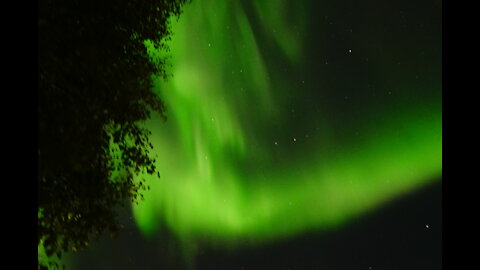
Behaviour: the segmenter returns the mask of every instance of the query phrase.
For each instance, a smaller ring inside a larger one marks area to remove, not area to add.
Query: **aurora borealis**
[[[289,78],[273,71],[260,48],[245,11],[238,2],[197,1],[187,7],[181,20],[173,26],[171,73],[175,75],[168,83],[158,82],[159,94],[167,104],[168,120],[164,125],[158,125],[158,120],[147,124],[153,132],[152,139],[158,152],[158,165],[163,176],[158,180],[151,179],[152,188],[145,201],[134,208],[135,218],[142,231],[148,235],[155,233],[156,219],[164,219],[168,226],[182,237],[194,237],[198,234],[207,234],[227,241],[239,237],[269,238],[301,232],[308,229],[321,229],[337,225],[385,201],[435,179],[441,174],[441,109],[438,95],[430,104],[413,102],[403,97],[401,87],[395,94],[393,110],[382,106],[365,108],[365,114],[347,117],[356,127],[343,132],[352,132],[343,139],[336,139],[320,96],[316,101],[318,112],[305,108],[298,108],[304,116],[294,118],[296,105],[292,101],[315,91],[322,92],[321,87],[301,76],[292,74]],[[268,37],[284,56],[285,65],[294,70],[300,70],[309,60],[302,60],[302,39],[294,37],[306,31],[286,25],[287,31]],[[255,6],[258,16],[280,20],[274,8]],[[299,21],[306,19],[300,9],[295,8]]]
[[[441,39],[440,14],[436,11],[418,24],[416,20],[419,16],[413,5],[395,3],[390,8],[376,2],[347,5],[345,1],[317,3],[313,1],[229,1],[195,0],[187,6],[179,19],[172,21],[172,38],[169,53],[149,51],[152,57],[167,57],[171,78],[167,81],[157,79],[154,89],[166,104],[168,121],[164,122],[155,116],[145,124],[151,131],[161,177],[148,179],[151,188],[145,195],[145,200],[132,206],[135,223],[146,239],[154,237],[163,225],[182,242],[189,257],[194,257],[201,244],[231,247],[260,244],[313,232],[324,232],[347,225],[355,218],[378,209],[387,203],[441,179],[442,172]]]

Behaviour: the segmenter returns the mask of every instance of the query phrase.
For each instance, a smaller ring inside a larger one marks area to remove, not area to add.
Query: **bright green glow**
[[[302,146],[303,136],[298,135],[298,141],[266,140],[276,134],[268,130],[269,123],[277,123],[288,134],[289,128],[282,125],[281,107],[285,107],[288,94],[302,94],[296,89],[292,90],[281,76],[272,72],[262,55],[248,19],[238,1],[198,1],[187,6],[180,20],[173,23],[171,71],[174,77],[167,82],[157,81],[157,90],[167,105],[168,120],[165,124],[154,118],[145,124],[153,131],[152,141],[158,152],[158,167],[162,174],[162,179],[150,179],[151,190],[145,196],[145,201],[134,207],[134,215],[140,229],[147,235],[154,234],[161,220],[181,238],[189,240],[208,237],[223,243],[234,243],[240,238],[261,241],[341,225],[353,217],[371,210],[389,200],[440,177],[442,168],[442,129],[440,99],[424,104],[405,103],[400,109],[382,111],[382,118],[371,115],[360,116],[359,133],[348,142],[339,143],[329,135],[331,131],[323,119],[311,119],[304,125],[320,128],[321,133],[309,138],[309,147]],[[274,36],[271,42],[275,42],[293,66],[301,62],[301,40],[293,40],[288,30],[286,36]],[[256,10],[265,20],[266,29],[280,22],[282,13],[265,3],[256,5]],[[303,147],[300,154],[285,154],[288,148]],[[273,157],[291,161],[277,166]]]
[[[57,255],[53,255],[49,257],[47,256],[43,243],[43,241],[40,241],[39,245],[37,247],[38,256],[38,260],[39,264],[41,264],[45,266],[49,269],[59,269],[54,266],[50,266],[49,263],[56,263],[60,265],[71,265],[71,255],[63,255],[62,259],[59,259]]]

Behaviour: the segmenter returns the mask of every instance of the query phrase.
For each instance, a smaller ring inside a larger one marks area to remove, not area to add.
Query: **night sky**
[[[194,0],[172,24],[173,36],[169,53],[155,51],[145,42],[151,57],[168,57],[169,81],[156,80],[154,91],[166,102],[168,119],[165,123],[155,116],[144,124],[151,130],[161,179],[149,178],[151,188],[143,201],[122,212],[121,218],[127,226],[118,239],[104,239],[87,251],[66,257],[65,264],[72,269],[441,269],[442,151],[442,1],[228,1]]]

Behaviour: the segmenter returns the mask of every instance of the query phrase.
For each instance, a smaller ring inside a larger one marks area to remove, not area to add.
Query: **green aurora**
[[[145,193],[145,200],[133,207],[135,220],[142,233],[152,238],[161,226],[166,226],[185,242],[207,241],[232,246],[247,242],[260,243],[304,233],[335,228],[404,194],[441,179],[442,167],[442,135],[441,80],[437,77],[427,85],[413,86],[407,82],[400,84],[382,68],[388,65],[388,58],[371,63],[371,72],[384,79],[383,86],[394,90],[394,94],[386,91],[374,101],[359,101],[362,105],[348,116],[341,112],[349,100],[338,94],[338,116],[333,113],[335,99],[317,94],[332,90],[320,82],[328,79],[324,69],[316,69],[317,76],[304,76],[310,62],[309,54],[312,32],[317,40],[327,33],[308,24],[313,20],[302,0],[292,7],[285,1],[257,1],[253,4],[236,1],[195,0],[186,7],[179,20],[173,20],[169,74],[174,75],[167,81],[157,80],[155,89],[166,104],[168,121],[154,117],[145,124],[151,131],[161,178],[147,176],[151,189]],[[344,50],[346,55],[354,55],[362,49],[364,54],[371,52],[368,47],[358,43],[352,51]],[[163,53],[149,49],[152,57],[166,57]],[[356,95],[368,92],[365,85],[360,85]],[[315,100],[302,107],[302,100],[311,99],[315,92]]]

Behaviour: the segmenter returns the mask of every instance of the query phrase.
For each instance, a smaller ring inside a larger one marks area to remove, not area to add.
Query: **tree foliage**
[[[152,91],[151,73],[166,77],[162,61],[154,63],[149,61],[143,40],[151,40],[156,48],[165,49],[164,41],[170,36],[167,18],[179,15],[186,0],[126,0],[122,1],[70,0],[39,0],[38,32],[39,78],[38,109],[38,200],[39,206],[38,229],[38,243],[43,246],[48,256],[61,255],[62,251],[76,251],[87,247],[93,237],[97,237],[106,232],[117,234],[119,226],[114,209],[123,203],[136,200],[145,186],[144,180],[136,181],[134,176],[140,172],[157,173],[151,153],[152,146],[148,140],[148,132],[139,125],[139,121],[149,118],[151,110],[164,116],[164,105]]]

